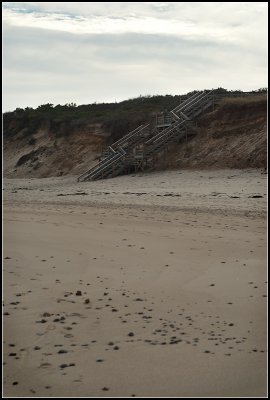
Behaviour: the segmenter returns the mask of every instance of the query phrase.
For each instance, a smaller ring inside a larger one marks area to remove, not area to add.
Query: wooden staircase
[[[105,149],[102,153],[100,162],[82,175],[78,177],[78,181],[88,181],[108,178],[132,171],[142,170],[146,167],[153,164],[157,156],[171,145],[193,133],[195,128],[193,120],[199,115],[211,107],[213,107],[215,103],[214,91],[205,90],[196,92],[172,110],[167,114],[161,131],[158,127],[162,126],[162,121],[158,120],[159,125],[153,126],[149,124],[145,125],[141,125]]]

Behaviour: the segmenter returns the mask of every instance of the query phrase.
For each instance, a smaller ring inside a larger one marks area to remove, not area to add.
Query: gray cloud
[[[223,86],[229,89],[251,90],[267,85],[266,30],[264,7],[259,5],[256,9],[258,13],[256,22],[249,14],[248,5],[243,4],[243,10],[236,6],[236,12],[229,18],[226,3],[218,3],[221,10],[227,10],[226,18],[216,20],[212,31],[209,16],[202,15],[202,20],[208,21],[207,29],[196,22],[200,11],[207,9],[212,17],[218,13],[212,3],[192,3],[195,8],[191,14],[190,3],[145,3],[145,9],[138,3],[113,3],[121,12],[119,16],[123,19],[134,11],[147,13],[150,9],[157,9],[157,14],[170,22],[170,14],[176,11],[182,14],[181,21],[185,20],[197,27],[190,34],[172,33],[168,34],[155,32],[155,25],[152,33],[137,32],[84,33],[76,34],[72,31],[55,30],[44,27],[30,27],[25,24],[19,25],[8,20],[4,23],[3,34],[3,73],[4,79],[3,90],[4,110],[10,110],[17,107],[34,106],[47,102],[56,103],[76,102],[77,104],[120,100],[146,94],[180,94],[191,90]],[[76,23],[80,24],[80,18],[95,13],[112,18],[110,3],[43,3],[20,3],[20,7],[31,13],[39,7],[43,10],[51,10],[55,20],[55,11],[81,13]],[[14,9],[18,3],[9,3]],[[251,3],[253,12],[256,3]]]

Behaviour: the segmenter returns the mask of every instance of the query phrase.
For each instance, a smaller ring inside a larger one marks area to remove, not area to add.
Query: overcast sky
[[[63,2],[3,2],[3,111],[10,111],[17,107],[36,106],[44,103],[63,104],[73,102],[77,104],[87,104],[95,102],[114,102],[143,95],[168,94],[181,94],[197,89],[224,87],[228,89],[239,89],[247,91],[267,86],[267,2],[229,2],[199,3],[193,2]]]

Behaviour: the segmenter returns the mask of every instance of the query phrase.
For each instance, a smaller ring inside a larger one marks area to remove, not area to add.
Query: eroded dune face
[[[4,117],[4,174],[8,177],[44,177],[68,175],[79,175],[87,170],[97,163],[104,147],[128,131],[128,127],[133,126],[129,120],[117,120],[108,125],[105,116],[103,121],[94,124],[91,119],[77,120],[44,120],[38,121],[24,120],[13,114]],[[266,108],[267,104],[266,95],[243,98],[226,98],[215,109],[200,116],[196,122],[196,134],[173,145],[167,149],[166,158],[163,154],[155,164],[154,169],[205,168],[265,168],[267,161],[266,143],[267,117]],[[141,112],[143,119],[142,108],[133,122],[135,128]],[[147,120],[154,111],[147,115]],[[135,118],[132,113],[129,118]]]
[[[267,116],[266,111],[267,103],[265,98],[254,97],[249,99],[225,99],[216,110],[202,116],[198,121],[198,133],[190,142],[179,145],[171,156],[166,162],[166,166],[179,167],[214,168],[266,168],[267,164]]]
[[[108,135],[102,129],[99,124],[89,124],[72,127],[68,127],[69,131],[69,135],[59,135],[51,131],[50,125],[46,124],[42,124],[30,137],[22,130],[17,134],[11,138],[5,138],[4,145],[4,174],[8,177],[41,177],[60,176],[68,174],[80,174],[87,168],[93,164],[99,155]],[[62,130],[66,127],[60,127]]]

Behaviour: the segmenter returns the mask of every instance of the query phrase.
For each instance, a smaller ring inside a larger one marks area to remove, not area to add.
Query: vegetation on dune
[[[266,94],[262,93],[261,95],[251,96],[253,95],[246,97],[228,97],[223,99],[221,103],[221,105],[225,105],[223,106],[229,105],[229,104],[237,107],[238,106],[249,105],[253,105],[257,106],[259,104],[265,104],[266,98]]]
[[[50,131],[60,136],[68,135],[69,131],[80,125],[100,123],[104,129],[114,135],[122,135],[134,127],[149,120],[154,113],[175,107],[180,101],[180,96],[175,96],[167,95],[165,96],[141,96],[137,98],[123,101],[119,103],[106,103],[83,105],[70,104],[62,105],[45,104],[37,107],[36,109],[27,107],[25,109],[19,108],[12,112],[4,113],[3,119],[4,135],[9,136],[15,135],[20,131],[26,127],[25,135],[32,135],[41,125],[45,123],[50,125]],[[17,123],[11,123],[12,121]]]
[[[44,124],[49,128],[50,132],[58,136],[66,136],[75,129],[86,124],[91,124],[100,123],[103,129],[110,133],[110,140],[116,140],[140,124],[148,122],[157,113],[166,110],[170,110],[177,106],[181,101],[181,95],[156,95],[152,96],[142,96],[117,103],[106,103],[82,105],[77,106],[73,103],[62,105],[45,104],[41,105],[36,108],[26,107],[25,109],[19,108],[11,112],[4,113],[3,120],[4,136],[9,137],[13,136],[20,132],[23,137],[31,136],[34,133]],[[221,94],[241,95],[242,91],[229,91],[223,88],[217,88],[214,93]],[[266,88],[255,90],[254,95],[266,93]],[[191,96],[195,91],[186,94]]]

